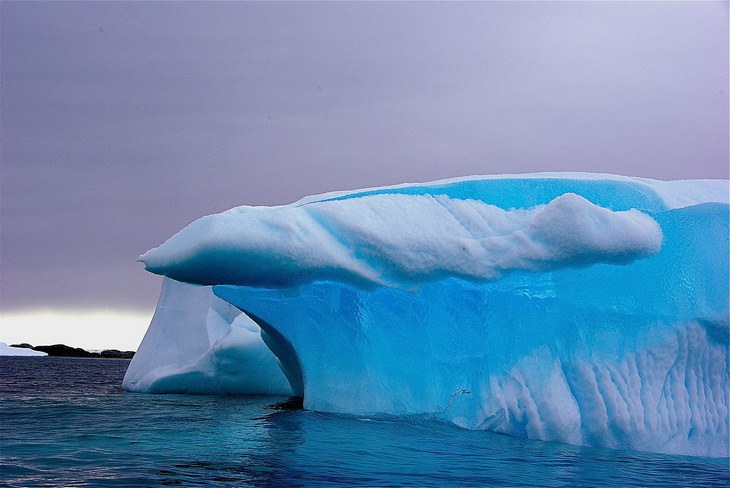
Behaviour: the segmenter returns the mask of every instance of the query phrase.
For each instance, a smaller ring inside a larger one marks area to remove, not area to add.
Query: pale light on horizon
[[[91,310],[63,310],[43,309],[4,313],[0,314],[0,340],[9,344],[29,343],[35,346],[39,345],[64,344],[89,350],[117,349],[122,350],[136,350],[141,342],[151,320],[151,315],[135,311],[103,309]]]

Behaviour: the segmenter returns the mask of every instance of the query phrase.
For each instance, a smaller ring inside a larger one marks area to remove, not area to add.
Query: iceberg
[[[47,356],[47,353],[40,351],[36,351],[32,349],[28,348],[15,347],[11,346],[4,342],[0,342],[0,356],[19,356],[38,357]]]
[[[718,457],[729,456],[730,365],[728,185],[725,180],[660,181],[609,175],[555,173],[468,178],[319,195],[280,207],[239,207],[198,220],[139,258],[149,271],[167,276],[156,315],[125,380],[125,388],[146,391],[190,391],[230,391],[224,384],[256,382],[247,392],[263,392],[272,369],[279,367],[292,394],[302,397],[306,409],[357,415],[415,415],[515,436],[583,445]],[[243,326],[256,337],[249,342],[220,340],[246,316],[256,323]],[[218,357],[230,358],[239,368],[212,367]],[[242,353],[250,348],[269,354],[267,362]],[[199,299],[182,298],[168,311],[177,294],[195,294]]]

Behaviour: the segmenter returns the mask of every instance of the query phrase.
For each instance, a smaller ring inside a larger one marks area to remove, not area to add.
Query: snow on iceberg
[[[728,364],[728,181],[663,182],[634,178],[581,174],[551,174],[501,177],[478,177],[309,197],[292,205],[272,208],[242,207],[198,220],[141,258],[148,270],[185,282],[212,286],[213,294],[243,310],[260,326],[266,344],[277,357],[294,393],[303,396],[305,408],[361,415],[427,415],[470,428],[491,430],[518,436],[587,445],[713,456],[728,456],[730,374]],[[185,355],[197,345],[182,341],[171,354]]]
[[[158,305],[150,326],[123,379],[123,388],[129,391],[164,393],[231,394],[256,394],[291,395],[291,390],[274,356],[262,341],[259,327],[238,309],[214,296],[210,287],[201,287],[180,283],[164,278]]]
[[[179,280],[202,284],[230,284],[256,286],[289,286],[316,280],[329,279],[368,286],[379,285],[401,288],[452,276],[478,281],[496,281],[512,270],[543,271],[556,268],[606,262],[624,262],[655,253],[661,248],[662,232],[651,217],[635,209],[617,212],[598,206],[573,193],[565,193],[546,204],[526,209],[504,209],[475,200],[451,198],[447,196],[385,194],[365,196],[355,199],[322,201],[300,206],[265,208],[239,207],[225,213],[201,218],[160,246],[140,257],[150,270]]]
[[[40,351],[36,351],[32,349],[26,348],[22,348],[9,346],[4,342],[0,342],[0,356],[32,356],[36,357],[47,356],[47,353]]]

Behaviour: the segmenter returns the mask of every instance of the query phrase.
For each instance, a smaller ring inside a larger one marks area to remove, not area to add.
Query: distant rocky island
[[[77,348],[61,344],[49,345],[33,346],[27,343],[13,344],[9,347],[16,348],[20,348],[29,349],[46,353],[48,356],[63,357],[96,358],[112,358],[131,359],[134,355],[136,351],[122,351],[114,349],[106,350],[99,352],[91,352],[81,348]]]

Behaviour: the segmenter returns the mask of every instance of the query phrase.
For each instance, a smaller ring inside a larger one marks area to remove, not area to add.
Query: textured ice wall
[[[272,353],[263,343],[258,326],[236,308],[214,296],[210,287],[192,286],[165,278],[155,314],[148,330],[124,377],[123,388],[129,391],[164,393],[231,394],[260,394],[291,395],[291,390]]]
[[[589,445],[728,457],[728,225],[727,182],[658,182],[623,177],[552,177],[472,179],[309,198],[290,206],[267,209],[244,207],[198,221],[142,258],[150,270],[194,282],[250,286],[215,286],[214,293],[249,313],[267,334],[267,343],[278,356],[296,394],[303,394],[306,408],[360,414],[420,414],[442,418],[470,428],[488,429],[519,436]]]

